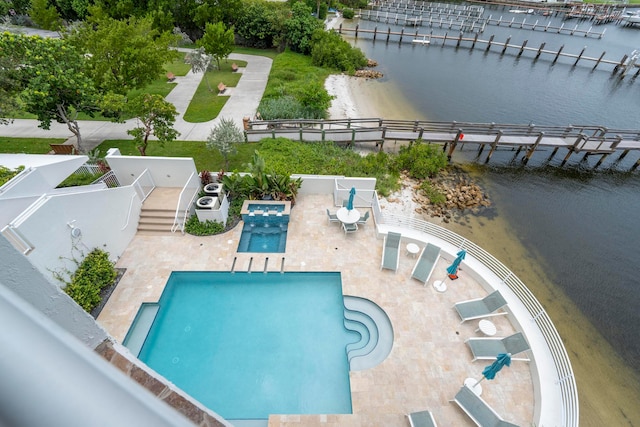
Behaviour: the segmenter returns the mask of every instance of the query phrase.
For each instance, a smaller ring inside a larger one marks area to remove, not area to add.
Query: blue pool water
[[[228,419],[266,419],[270,413],[295,414],[351,414],[349,373],[346,346],[359,339],[359,335],[344,328],[344,307],[340,273],[283,273],[173,272],[159,301],[160,308],[139,355],[140,359],[205,405]]]
[[[253,203],[255,204],[250,204],[246,207],[249,212],[254,212],[257,210],[264,211],[268,211],[283,212],[285,208],[285,205],[281,203],[277,204],[257,204]]]
[[[244,224],[237,252],[277,253],[284,253],[286,249],[286,242],[288,227],[289,215],[277,216],[272,215],[268,216],[257,215],[255,216],[243,215]]]

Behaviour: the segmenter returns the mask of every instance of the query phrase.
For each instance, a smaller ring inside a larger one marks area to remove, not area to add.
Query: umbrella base
[[[445,292],[447,289],[447,285],[444,281],[438,280],[433,283],[433,287],[439,292]]]

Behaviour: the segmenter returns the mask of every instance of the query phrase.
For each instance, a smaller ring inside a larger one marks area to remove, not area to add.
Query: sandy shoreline
[[[402,189],[381,202],[381,206],[396,213],[423,219],[445,227],[473,241],[494,255],[523,280],[549,313],[562,337],[569,354],[578,386],[580,405],[580,426],[602,426],[606,425],[627,426],[640,425],[640,407],[637,403],[640,393],[640,384],[635,373],[624,362],[582,313],[549,278],[540,257],[531,253],[519,239],[501,214],[490,219],[469,214],[458,221],[445,224],[435,218],[429,218],[415,213],[416,203],[412,201],[413,189],[409,186]],[[380,117],[388,119],[426,119],[403,99],[401,92],[391,83],[339,75],[328,77],[325,86],[330,94],[335,96],[329,111],[331,119]]]

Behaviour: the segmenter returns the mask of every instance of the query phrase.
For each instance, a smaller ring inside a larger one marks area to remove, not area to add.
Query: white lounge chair
[[[513,356],[531,349],[523,334],[519,332],[510,336],[501,338],[485,337],[474,337],[470,338],[465,341],[472,352],[473,356],[473,361],[480,360],[491,360],[496,358],[499,353],[509,353]],[[518,358],[512,357],[511,360],[518,361],[529,361],[527,357]]]
[[[407,414],[408,419],[411,427],[437,427],[436,422],[431,412],[427,410],[423,411],[415,412]]]
[[[454,307],[462,319],[462,323],[468,320],[472,320],[487,317],[507,314],[505,311],[497,312],[496,311],[505,306],[507,303],[503,296],[497,290],[482,298],[459,302],[454,305]]]
[[[399,262],[400,246],[401,234],[393,232],[388,232],[384,240],[383,251],[382,256],[381,269],[387,269],[395,271],[397,270]]]
[[[506,421],[499,415],[479,396],[475,392],[465,385],[463,385],[452,401],[455,403],[474,421],[477,426],[484,427],[518,427],[517,425]]]
[[[440,247],[439,247],[430,243],[425,246],[411,273],[411,277],[420,281],[426,286],[427,283],[434,269],[440,254]]]

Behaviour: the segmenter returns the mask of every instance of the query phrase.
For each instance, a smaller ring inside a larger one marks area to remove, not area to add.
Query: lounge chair
[[[466,385],[463,385],[452,401],[456,403],[475,423],[477,426],[484,427],[518,427],[517,425],[506,421],[496,413],[494,409],[489,406],[485,401]]]
[[[328,223],[337,222],[339,223],[340,221],[337,216],[338,215],[330,213],[329,209],[326,209],[327,214],[328,218]]]
[[[357,225],[358,224],[364,225],[368,219],[370,214],[369,211],[366,211],[364,215],[360,217],[361,218],[357,221]]]
[[[381,269],[389,269],[395,271],[397,270],[399,262],[400,246],[401,234],[393,232],[388,232],[384,239],[384,243],[382,256]]]
[[[343,223],[342,225],[343,231],[344,229],[345,234],[353,232],[356,232],[358,229],[358,225],[354,223],[353,224],[349,224]]]
[[[491,360],[496,358],[499,353],[509,353],[513,356],[530,349],[530,347],[522,333],[518,332],[510,336],[501,338],[485,337],[474,337],[470,338],[465,341],[471,350],[473,355],[473,361],[480,360]],[[510,360],[529,361],[527,357],[521,358],[513,358]]]
[[[426,286],[427,283],[434,269],[440,254],[440,247],[439,247],[430,243],[425,246],[411,273],[411,277],[421,281]]]
[[[505,311],[497,312],[496,311],[508,304],[498,290],[482,298],[464,301],[455,304],[454,307],[462,319],[462,323],[468,320],[480,319],[480,318],[507,314]]]
[[[411,426],[412,427],[437,427],[435,420],[431,412],[427,410],[423,411],[415,412],[407,414],[407,417]]]

